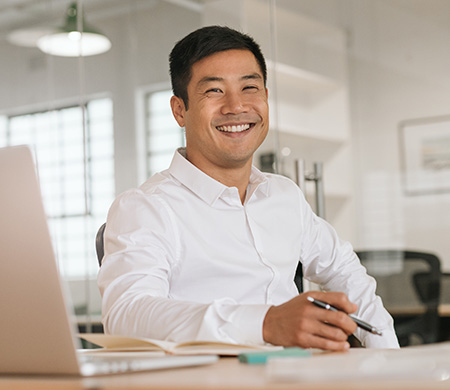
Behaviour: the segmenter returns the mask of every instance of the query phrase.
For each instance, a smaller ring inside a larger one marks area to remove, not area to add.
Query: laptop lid
[[[0,373],[79,374],[79,369],[76,353],[77,341],[74,335],[58,272],[31,151],[25,145],[0,149],[0,306]]]

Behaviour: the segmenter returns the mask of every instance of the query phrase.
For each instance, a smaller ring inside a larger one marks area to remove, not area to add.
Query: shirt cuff
[[[238,343],[245,344],[256,344],[260,345],[265,344],[263,337],[263,323],[267,312],[272,305],[256,305],[237,305],[233,313],[232,320],[223,325],[222,331],[227,334]]]
[[[376,335],[363,331],[359,331],[361,337],[360,339],[362,344],[367,348],[395,349],[399,348],[398,340],[395,332],[389,329],[382,329],[382,336]]]

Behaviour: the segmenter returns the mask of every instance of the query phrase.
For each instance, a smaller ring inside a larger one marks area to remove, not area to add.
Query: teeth
[[[228,132],[241,132],[246,130],[250,128],[250,124],[245,124],[241,125],[225,126],[218,126],[217,129],[221,131]]]

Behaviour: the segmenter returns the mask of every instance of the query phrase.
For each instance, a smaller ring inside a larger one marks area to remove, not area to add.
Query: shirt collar
[[[268,196],[269,194],[269,182],[265,174],[258,169],[254,166],[252,166],[252,172],[251,170],[250,181],[247,190],[246,200],[250,200],[252,196],[258,189],[263,195]]]
[[[169,172],[172,176],[211,206],[221,197],[228,198],[233,191],[238,195],[237,189],[228,187],[210,177],[195,166],[186,159],[186,148],[179,148],[175,153],[170,166]],[[268,196],[268,181],[264,174],[257,169],[256,167],[252,166],[249,185],[247,189],[246,203],[257,190],[261,190],[264,195]]]

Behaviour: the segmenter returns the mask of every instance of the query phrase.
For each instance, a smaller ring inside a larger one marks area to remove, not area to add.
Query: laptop
[[[217,361],[218,356],[179,356],[155,355],[143,352],[110,356],[99,353],[81,353],[79,340],[76,336],[74,316],[71,305],[67,304],[64,286],[58,271],[31,151],[27,146],[0,148],[0,348],[0,374],[23,374],[70,375],[87,376],[207,364]]]

